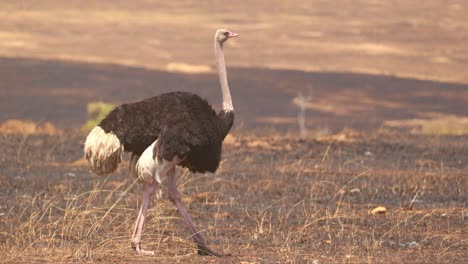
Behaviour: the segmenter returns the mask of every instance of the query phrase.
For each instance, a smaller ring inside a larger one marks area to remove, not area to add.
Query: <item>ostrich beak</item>
[[[233,32],[229,32],[227,37],[237,37],[238,35],[238,34]]]

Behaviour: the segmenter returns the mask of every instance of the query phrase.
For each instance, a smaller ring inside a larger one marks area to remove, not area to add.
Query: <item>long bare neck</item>
[[[215,47],[215,51],[216,65],[218,73],[221,88],[222,92],[223,104],[223,110],[226,111],[233,111],[233,107],[230,90],[228,85],[226,67],[224,57],[222,44],[221,44],[215,39],[214,43]]]

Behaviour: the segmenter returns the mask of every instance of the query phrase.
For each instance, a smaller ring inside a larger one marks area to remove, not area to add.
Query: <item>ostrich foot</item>
[[[132,247],[135,251],[136,255],[143,256],[154,256],[155,254],[155,252],[153,251],[149,251],[141,249],[141,245],[140,244],[136,245],[133,243],[132,242]]]
[[[177,189],[175,175],[175,167],[173,167],[167,172],[168,186],[168,196],[169,200],[175,204],[186,225],[191,232],[192,233],[192,237],[197,246],[198,255],[205,256],[214,256],[218,257],[229,256],[229,254],[224,255],[215,252],[209,248],[206,244],[205,240],[194,224],[192,220],[184,206],[181,199],[181,196]]]
[[[216,252],[215,252],[205,245],[199,245],[197,246],[198,250],[198,255],[203,256],[209,256],[222,257],[231,256],[231,254],[220,254]]]

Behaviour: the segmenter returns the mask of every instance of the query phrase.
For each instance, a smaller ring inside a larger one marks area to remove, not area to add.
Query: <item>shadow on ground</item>
[[[298,107],[293,100],[300,93],[309,98],[306,124],[310,127],[325,127],[335,131],[346,127],[357,129],[372,129],[380,126],[384,120],[417,118],[423,118],[433,114],[452,115],[466,115],[468,96],[468,85],[402,78],[389,76],[331,72],[305,72],[289,70],[276,70],[249,68],[229,68],[229,79],[237,116],[236,123],[238,127],[255,128],[271,127],[283,130],[295,130]],[[36,121],[50,121],[62,127],[78,127],[86,121],[86,104],[91,101],[99,100],[118,103],[132,102],[166,92],[180,90],[194,92],[206,98],[219,109],[221,98],[217,77],[213,74],[193,74],[173,73],[156,70],[107,64],[95,64],[65,61],[28,59],[22,58],[0,58],[0,121],[11,119],[30,119]]]

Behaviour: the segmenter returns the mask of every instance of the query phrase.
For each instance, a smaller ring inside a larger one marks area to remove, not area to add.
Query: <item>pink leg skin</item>
[[[185,208],[181,200],[181,196],[177,189],[176,183],[175,170],[175,166],[167,172],[168,186],[168,194],[169,200],[175,204],[185,223],[189,229],[196,244],[198,248],[198,254],[200,255],[217,256],[215,257],[229,256],[227,255],[223,255],[215,252],[208,247],[204,238],[200,232],[199,232]]]
[[[158,185],[157,181],[153,181],[153,183],[149,184],[145,183],[143,189],[143,195],[141,208],[136,221],[134,230],[131,241],[132,247],[135,251],[137,255],[141,255],[150,256],[154,255],[154,251],[150,251],[142,250],[140,245],[143,227],[147,211],[151,201],[151,198],[155,191]]]

